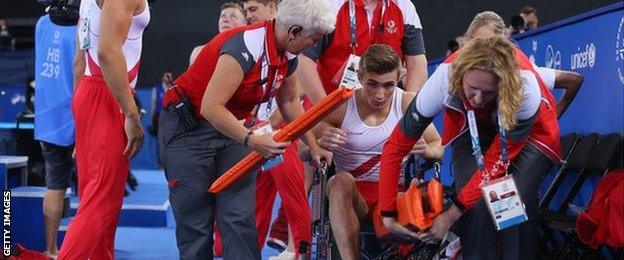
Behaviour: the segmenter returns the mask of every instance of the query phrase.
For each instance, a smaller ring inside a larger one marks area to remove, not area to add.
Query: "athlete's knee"
[[[353,188],[355,184],[355,180],[352,175],[346,172],[341,172],[336,174],[329,179],[327,183],[327,193],[330,198],[334,196],[345,195],[352,195],[354,190]]]

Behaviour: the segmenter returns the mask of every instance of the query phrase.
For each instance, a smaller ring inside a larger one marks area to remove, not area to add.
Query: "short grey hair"
[[[282,0],[277,8],[276,21],[277,26],[288,29],[294,26],[301,26],[303,35],[308,36],[317,33],[327,34],[332,32],[334,30],[336,19],[336,15],[329,0]]]

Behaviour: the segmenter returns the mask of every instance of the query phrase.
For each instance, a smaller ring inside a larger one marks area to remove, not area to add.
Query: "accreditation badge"
[[[484,199],[492,217],[493,221],[498,231],[524,222],[528,220],[525,210],[525,206],[521,199],[514,180],[511,175],[506,175],[508,176],[489,182],[481,187]]]
[[[359,68],[359,61],[362,58],[356,55],[350,54],[349,58],[345,62],[342,66],[340,70],[336,73],[332,79],[332,82],[340,87],[345,87],[351,89],[358,88],[362,86],[358,78],[357,72]]]
[[[257,124],[251,128],[251,130],[254,134],[255,135],[259,135],[270,134],[274,131],[269,121],[264,121]],[[282,163],[283,161],[283,157],[280,153],[280,155],[270,159],[262,165],[261,169],[264,171],[270,170],[272,168]]]

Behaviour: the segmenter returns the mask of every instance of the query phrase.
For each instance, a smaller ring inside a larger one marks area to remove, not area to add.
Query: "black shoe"
[[[131,172],[129,170],[127,181],[127,183],[131,190],[136,191],[137,185],[138,187],[138,182],[137,180]]]

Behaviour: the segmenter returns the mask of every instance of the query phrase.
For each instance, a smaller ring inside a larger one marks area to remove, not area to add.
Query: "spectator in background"
[[[243,7],[237,2],[227,2],[220,6],[221,11],[218,23],[218,28],[220,32],[248,24]]]
[[[529,6],[525,6],[520,10],[520,14],[519,14],[525,21],[525,30],[531,30],[537,28],[539,25],[539,20],[537,16],[537,9],[533,7]]]
[[[524,33],[526,28],[526,23],[523,17],[519,15],[514,15],[511,19],[509,28],[511,32],[511,36],[513,36],[519,34]]]
[[[458,41],[454,38],[447,43],[447,49],[446,56],[448,56],[452,54],[460,48]]]
[[[13,38],[11,34],[10,29],[8,22],[5,18],[0,18],[0,51],[10,50],[14,50],[15,41]]]
[[[264,21],[270,19],[274,18],[277,11],[277,6],[280,0],[247,0],[243,2],[244,11],[246,12],[246,17],[249,23],[251,24]]]
[[[219,33],[234,28],[246,25],[248,24],[243,7],[237,2],[225,2],[220,8],[220,16],[218,22],[218,27]],[[193,49],[190,55],[189,62],[189,66],[193,63],[205,45],[200,45]]]
[[[0,18],[0,36],[4,37],[9,36],[10,36],[10,34],[7,20],[4,18]]]
[[[35,81],[35,77],[30,75],[27,79],[25,86],[25,107],[23,111],[19,114],[19,117],[24,118],[31,118],[31,120],[34,116],[35,106],[34,102],[35,100],[35,88],[36,86]]]
[[[147,129],[149,133],[155,137],[157,136],[158,126],[158,119],[161,112],[163,108],[162,103],[165,92],[171,87],[173,79],[173,73],[169,70],[165,70],[162,75],[161,80],[161,84],[152,88],[151,98],[150,115],[150,124]]]
[[[460,48],[462,48],[465,44],[467,40],[465,36],[464,35],[460,35],[460,36],[455,37],[455,39],[458,43]]]

